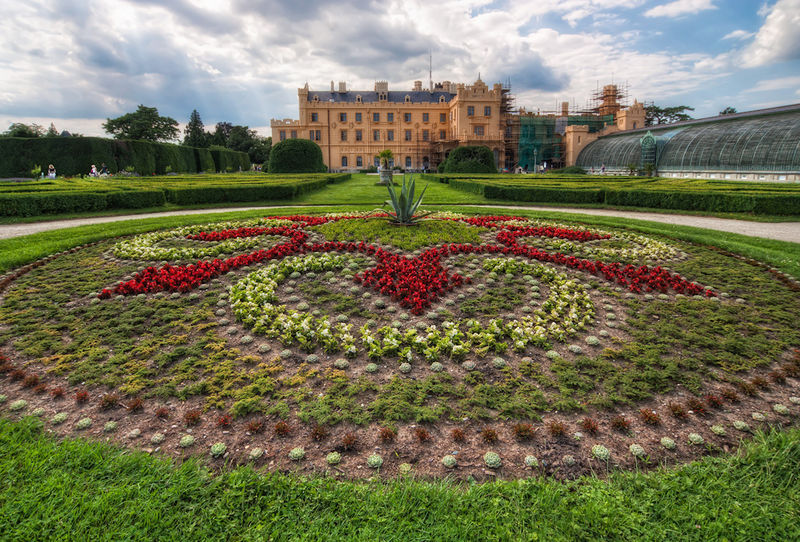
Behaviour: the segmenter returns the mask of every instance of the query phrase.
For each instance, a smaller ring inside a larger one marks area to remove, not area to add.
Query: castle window
[[[445,103],[445,99],[444,95],[440,95],[439,99],[439,103]]]
[[[380,113],[376,112],[377,113],[373,113],[373,122],[380,122]]]
[[[474,126],[474,135],[477,136],[483,136],[484,134],[484,126]]]
[[[405,104],[406,103],[410,103],[411,101],[411,99],[409,95],[406,95],[404,99]]]
[[[491,116],[491,107],[489,106],[485,106],[484,109],[484,116],[489,117]]]
[[[411,141],[412,139],[412,131],[410,130],[405,130],[404,137],[405,141]]]
[[[355,133],[355,140],[358,141],[362,141],[362,130],[356,130]]]
[[[357,95],[356,98],[356,103],[362,103],[362,99],[361,95]]]
[[[341,159],[341,163],[342,167],[347,167],[348,165],[348,161],[347,156],[342,156]]]
[[[342,122],[346,122],[347,120],[347,113],[345,112],[341,112],[339,115],[339,121]]]
[[[286,138],[286,132],[285,130],[281,130],[279,133],[279,137],[280,141],[284,141]]]
[[[440,130],[439,135],[439,139],[442,140],[446,139],[446,130]]]
[[[394,120],[394,116],[392,112],[388,112],[390,113],[387,113],[387,122],[393,122]]]
[[[429,141],[429,130],[423,130],[422,133],[422,140],[425,141]]]
[[[387,130],[387,138],[386,136],[387,141],[393,141],[394,139],[394,130]]]
[[[297,131],[295,130],[291,130],[290,134],[292,139],[296,139],[297,137]]]
[[[362,120],[362,113],[360,112],[356,112],[355,115],[355,121],[357,122],[361,122]]]
[[[373,130],[373,140],[376,141],[380,141],[380,130]]]
[[[411,113],[404,113],[404,122],[411,122]]]
[[[423,116],[423,122],[429,122],[429,113],[423,113],[422,118]]]
[[[406,156],[405,159],[405,167],[406,169],[410,169],[412,165],[412,160],[410,156]]]
[[[474,106],[468,106],[467,109],[467,115],[470,116],[474,116]]]
[[[356,159],[356,164],[358,168],[363,167],[363,160],[362,156],[357,156]]]
[[[343,141],[347,141],[348,137],[348,135],[347,130],[341,130],[340,133],[340,140]]]
[[[445,113],[440,113],[439,118],[442,123],[446,122],[446,120],[447,118]]]
[[[313,101],[315,102],[319,102],[319,97],[318,95],[314,95],[313,97]]]
[[[311,122],[318,122],[318,113],[316,112],[312,112],[311,115]]]

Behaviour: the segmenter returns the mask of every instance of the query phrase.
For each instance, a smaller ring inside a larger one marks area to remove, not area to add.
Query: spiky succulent
[[[483,457],[485,463],[487,467],[494,469],[499,468],[502,464],[500,456],[495,452],[490,452],[485,453]]]
[[[567,454],[569,455],[564,455],[562,458],[562,462],[565,466],[570,467],[575,465],[577,461],[576,462],[575,456]]]
[[[118,425],[116,421],[109,421],[104,424],[103,431],[107,433],[113,432],[117,430]]]
[[[532,455],[528,455],[524,457],[524,462],[527,467],[534,468],[538,467],[539,465],[538,459],[534,456]]]
[[[249,456],[251,460],[256,460],[260,458],[264,454],[264,450],[262,448],[256,447],[249,452]]]
[[[367,459],[367,464],[370,468],[377,469],[381,467],[383,463],[383,460],[381,456],[377,454],[371,454]]]
[[[415,182],[413,175],[410,176],[408,184],[405,174],[403,178],[403,183],[398,195],[392,184],[386,185],[391,199],[384,204],[390,204],[394,212],[394,216],[388,217],[391,223],[407,225],[415,224],[430,213],[415,216],[427,186],[421,192],[418,199],[414,202]]]
[[[751,416],[753,420],[760,422],[762,422],[766,420],[766,418],[762,413],[758,412],[754,412]]]
[[[789,415],[789,410],[785,405],[781,404],[776,404],[772,407],[774,412],[781,415]]]
[[[67,418],[67,414],[62,412],[54,415],[52,419],[51,418],[51,423],[54,425],[59,425],[63,423]]]
[[[178,445],[182,448],[187,448],[191,446],[195,443],[195,438],[191,435],[184,435],[180,440]]]
[[[724,427],[721,425],[713,425],[709,428],[714,434],[722,436],[726,435],[726,431]]]
[[[674,440],[671,438],[667,437],[663,437],[660,441],[661,445],[665,448],[669,450],[673,450],[676,448],[676,444]]]
[[[401,475],[406,475],[410,473],[413,469],[412,465],[409,463],[402,463],[398,466],[398,470]]]
[[[296,447],[289,451],[289,458],[293,461],[299,461],[305,458],[305,451],[303,447]]]
[[[150,442],[155,445],[161,444],[165,440],[166,436],[162,433],[154,433],[151,437]]]
[[[34,409],[31,413],[31,416],[40,417],[44,415],[45,411],[42,407]]]

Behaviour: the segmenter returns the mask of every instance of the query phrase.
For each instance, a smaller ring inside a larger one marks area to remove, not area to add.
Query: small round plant
[[[327,464],[332,466],[334,465],[338,465],[341,461],[342,457],[340,453],[335,451],[328,454],[327,453],[326,460]]]
[[[504,368],[506,365],[506,360],[500,357],[496,357],[492,359],[492,364],[495,368],[500,369]]]
[[[113,432],[117,430],[118,425],[116,421],[109,421],[104,424],[103,431],[107,433]]]
[[[610,456],[610,452],[606,447],[599,444],[595,444],[597,445],[592,446],[591,452],[594,457],[602,461],[607,461]]]
[[[672,438],[666,437],[662,437],[660,441],[661,445],[666,449],[669,450],[673,450],[676,448],[676,444],[674,440]]]
[[[439,362],[435,362],[430,365],[430,369],[431,371],[436,373],[441,372],[444,368],[444,366]]]
[[[28,402],[27,401],[23,399],[19,399],[14,401],[9,404],[9,410],[15,412],[20,411],[26,408],[28,404]]]
[[[490,452],[485,453],[483,457],[485,463],[487,467],[494,469],[500,468],[502,464],[500,456],[495,452]]]
[[[726,435],[726,431],[725,428],[721,425],[712,425],[710,428],[711,432],[715,434],[715,435],[724,436]]]
[[[303,447],[294,447],[288,454],[289,458],[293,461],[299,461],[305,458],[305,451]]]
[[[347,369],[349,366],[349,361],[343,358],[339,358],[334,361],[334,367],[338,369],[343,370]]]
[[[772,408],[775,413],[782,415],[789,415],[790,413],[789,409],[784,405],[782,404],[775,404]]]
[[[87,429],[92,426],[92,422],[91,418],[86,417],[79,419],[75,426],[77,430],[83,430]]]
[[[398,470],[401,475],[406,475],[410,474],[413,469],[412,465],[409,463],[402,463],[398,466]]]
[[[457,461],[455,457],[452,455],[448,454],[443,457],[441,461],[442,465],[443,465],[447,468],[453,468],[457,465]]]
[[[700,434],[696,433],[689,433],[688,438],[689,444],[694,445],[701,445],[705,442],[703,438]]]
[[[227,446],[221,442],[217,442],[210,447],[210,452],[213,457],[218,458],[225,454],[227,450]]]
[[[400,372],[406,374],[411,372],[412,368],[411,364],[407,363],[408,362],[403,362],[399,367]]]
[[[751,416],[753,420],[758,422],[762,422],[766,420],[766,418],[762,413],[758,412],[754,412]]]
[[[163,443],[166,438],[166,436],[162,433],[154,433],[151,437],[150,442],[155,445],[157,445]]]
[[[179,446],[182,448],[187,448],[192,446],[195,442],[195,437],[191,435],[186,435],[182,436],[179,442]]]
[[[367,464],[370,468],[377,469],[381,467],[383,463],[383,460],[381,456],[377,454],[371,454],[367,459]]]
[[[373,373],[377,372],[378,368],[378,365],[374,363],[368,363],[365,367],[365,371],[369,373]]]
[[[67,417],[66,413],[61,412],[54,415],[52,419],[51,418],[51,423],[54,425],[59,425],[66,421]]]
[[[527,455],[524,459],[524,463],[527,467],[531,468],[535,468],[539,466],[539,464],[538,460],[535,456],[531,455]]]
[[[749,426],[746,422],[739,420],[735,420],[733,423],[734,428],[740,431],[747,432],[751,431]]]
[[[631,454],[635,457],[640,459],[645,457],[646,453],[644,449],[641,445],[635,443],[630,445],[629,450]]]
[[[254,461],[259,459],[259,458],[263,456],[264,452],[263,448],[258,447],[254,447],[249,453],[249,458]]]

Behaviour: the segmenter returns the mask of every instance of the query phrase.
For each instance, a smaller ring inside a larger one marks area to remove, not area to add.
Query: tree
[[[662,108],[656,105],[652,105],[645,108],[646,113],[645,122],[646,126],[665,124],[669,124],[689,120],[693,118],[684,111],[694,111],[694,107],[684,106],[685,105]]]
[[[326,172],[327,169],[323,161],[322,152],[319,146],[312,141],[304,139],[287,139],[275,145],[270,154],[268,169],[269,173],[307,173]]]
[[[183,144],[189,146],[203,148],[208,146],[208,136],[204,130],[204,125],[201,119],[198,111],[195,108],[190,115],[190,119],[184,130],[184,137]]]
[[[248,152],[251,162],[258,164],[268,164],[272,145],[272,136],[265,138],[259,137],[255,144],[250,148]]]
[[[719,114],[720,116],[733,114],[737,113],[737,109],[736,108],[731,106],[726,106]]]
[[[44,133],[44,129],[39,125],[34,123],[30,125],[27,125],[23,123],[12,123],[7,131],[2,134],[3,136],[25,138],[34,138],[41,137]]]
[[[135,112],[126,114],[114,119],[108,119],[102,126],[107,133],[111,134],[117,139],[129,139],[155,141],[167,141],[176,139],[179,133],[177,121],[170,117],[159,116],[157,108],[139,105]]]
[[[215,130],[211,138],[210,145],[218,145],[224,147],[228,147],[228,139],[233,128],[232,124],[228,122],[218,122],[216,125]]]
[[[494,156],[492,152],[488,147],[482,146],[463,146],[452,150],[443,164],[442,173],[498,173],[494,163]]]
[[[54,123],[51,122],[50,126],[47,131],[45,135],[45,137],[58,137],[59,133],[56,128],[54,124]]]

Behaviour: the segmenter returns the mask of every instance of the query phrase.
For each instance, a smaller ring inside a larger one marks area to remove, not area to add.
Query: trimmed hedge
[[[800,215],[800,190],[794,185],[777,185],[773,183],[726,183],[700,180],[694,181],[686,180],[621,178],[603,179],[589,178],[585,179],[515,176],[490,176],[485,178],[454,175],[424,175],[425,179],[449,184],[454,188],[467,192],[479,194],[489,199],[526,202],[581,204],[604,204],[618,206],[713,212],[748,213],[763,215]]]
[[[307,173],[326,172],[327,168],[324,163],[321,148],[313,141],[302,139],[288,139],[275,144],[271,149],[268,169],[269,173]]]
[[[346,180],[350,178],[349,174],[271,176],[263,173],[250,173],[241,175],[206,175],[151,177],[127,177],[43,180],[0,185],[0,215],[11,216],[35,216],[49,214],[100,211],[108,209],[132,209],[164,206],[166,202],[183,205],[287,199],[322,188],[327,184]]]
[[[136,140],[117,140],[93,137],[44,137],[40,138],[0,138],[0,177],[31,177],[30,171],[38,164],[45,172],[49,163],[55,165],[58,176],[75,176],[89,173],[92,163],[99,168],[104,162],[112,174],[132,166],[135,172],[141,175],[162,175],[168,172],[181,173],[193,173],[209,171],[228,171],[249,170],[250,162],[247,154],[222,148],[214,154],[208,150],[177,145]]]

